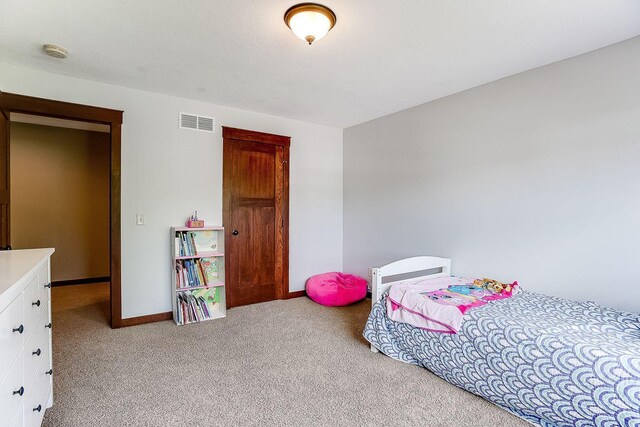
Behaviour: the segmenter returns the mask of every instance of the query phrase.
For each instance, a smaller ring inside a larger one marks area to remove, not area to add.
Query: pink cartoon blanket
[[[505,284],[489,279],[471,279],[453,276],[428,279],[418,282],[404,282],[391,286],[387,300],[387,313],[389,318],[394,321],[405,323],[430,331],[454,334],[458,332],[464,318],[464,314],[471,309],[482,306],[492,301],[511,297],[518,289],[517,281],[511,284]]]

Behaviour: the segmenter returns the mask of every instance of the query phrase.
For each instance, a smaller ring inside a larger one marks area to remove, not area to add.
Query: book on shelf
[[[177,308],[176,313],[177,317],[176,322],[181,324],[197,322],[211,318],[220,312],[220,296],[218,287],[210,289],[200,289],[178,294],[176,297]]]
[[[186,288],[194,285],[192,281],[191,274],[188,261],[176,261],[176,284],[177,288]]]
[[[201,260],[197,260],[195,264],[194,263],[194,268],[197,274],[198,280],[198,282],[202,285],[206,285],[207,283],[206,278],[205,280],[204,274],[202,269]]]
[[[189,256],[188,249],[186,243],[185,237],[185,233],[181,233],[179,232],[177,237],[179,240],[179,250],[180,256]]]
[[[219,260],[215,258],[202,258],[198,259],[176,260],[176,284],[177,288],[183,288],[203,286],[211,286],[220,284],[219,273]]]
[[[213,288],[211,289],[198,289],[191,292],[194,297],[200,302],[203,310],[207,313],[208,317],[212,316],[219,308],[217,302],[219,299],[219,288]]]
[[[189,285],[192,286],[201,286],[202,284],[196,274],[194,266],[194,261],[189,260],[184,263],[187,265],[189,273]]]
[[[193,237],[196,255],[198,255],[212,252],[216,252],[218,249],[218,244],[217,240],[218,236],[218,232],[213,230],[204,230],[196,233],[195,232]]]
[[[203,258],[199,261],[204,274],[206,283],[209,284],[214,283],[218,280],[219,276],[218,260],[215,258]]]
[[[189,278],[188,285],[191,286],[199,286],[199,284],[196,280],[196,278],[193,271],[193,262],[191,261],[185,261],[185,265],[187,266],[188,274],[188,280]]]
[[[218,240],[217,231],[211,230],[204,230],[202,231],[182,231],[177,233],[178,244],[176,250],[176,257],[192,256],[196,256],[218,251]]]
[[[180,232],[179,234],[181,241],[181,255],[179,256],[191,256],[195,255],[195,250],[194,252],[192,241],[189,232]]]

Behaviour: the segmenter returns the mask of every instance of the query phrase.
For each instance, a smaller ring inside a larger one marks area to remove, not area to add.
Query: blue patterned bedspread
[[[522,291],[510,299],[498,301],[468,312],[458,334],[448,335],[430,332],[402,323],[393,322],[386,316],[386,295],[374,305],[363,333],[364,337],[386,355],[405,362],[422,366],[449,382],[482,397],[536,425],[547,427],[575,426],[640,427],[640,316],[601,307],[593,303],[580,303]]]

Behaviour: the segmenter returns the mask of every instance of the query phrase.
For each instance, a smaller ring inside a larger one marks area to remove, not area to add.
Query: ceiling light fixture
[[[45,44],[44,46],[43,44],[43,49],[46,54],[52,57],[60,59],[66,59],[68,55],[68,51],[62,47],[50,44]]]
[[[302,3],[293,6],[287,10],[284,16],[285,23],[293,32],[296,36],[305,41],[310,45],[315,41],[319,40],[327,34],[334,26],[336,22],[336,16],[333,11],[325,6],[314,3]]]

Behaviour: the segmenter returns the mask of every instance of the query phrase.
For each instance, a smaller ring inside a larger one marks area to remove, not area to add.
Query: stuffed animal
[[[496,293],[501,293],[502,291],[511,292],[512,290],[512,284],[505,284],[495,280],[486,278],[478,279],[474,280],[473,285],[486,289],[490,290]]]

